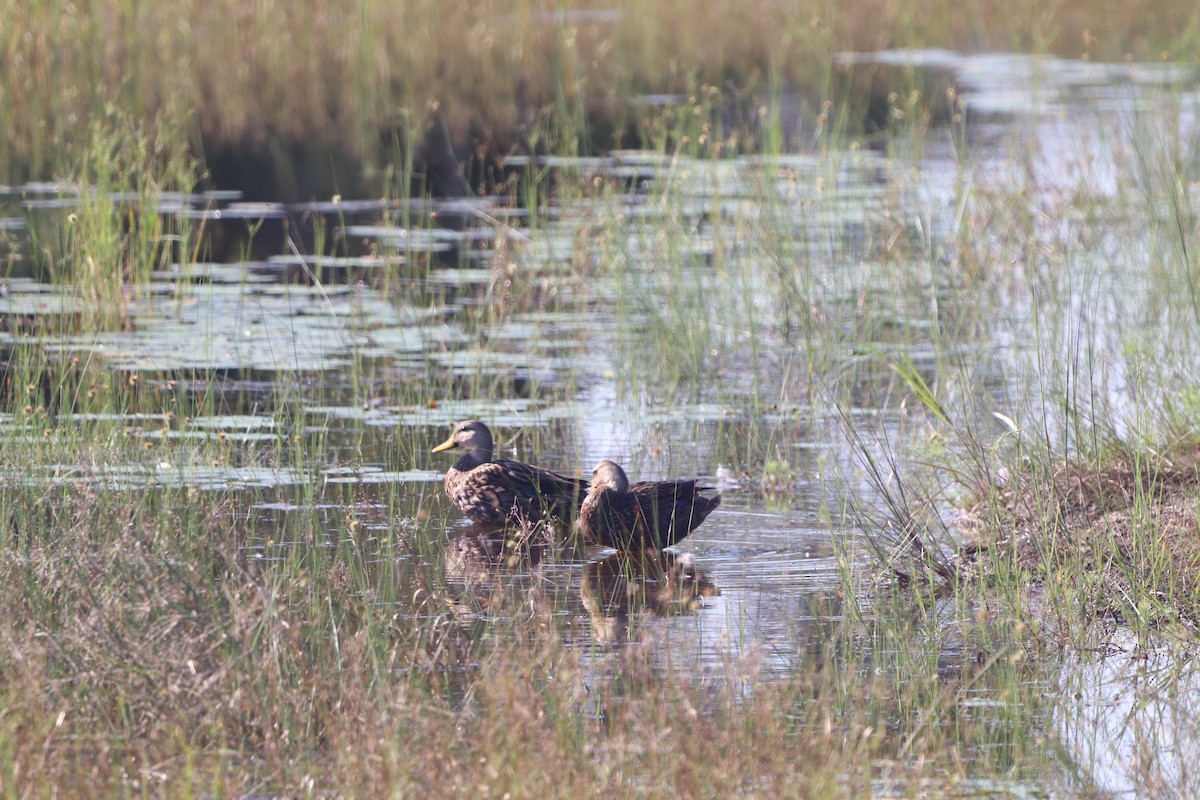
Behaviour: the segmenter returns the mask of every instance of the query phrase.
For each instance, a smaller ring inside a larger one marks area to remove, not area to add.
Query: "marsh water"
[[[198,264],[178,253],[132,304],[125,328],[64,335],[45,319],[88,313],[89,299],[33,270],[13,271],[0,298],[7,342],[35,335],[52,357],[99,363],[143,388],[123,421],[131,435],[155,444],[154,457],[122,464],[64,464],[33,471],[8,467],[6,480],[100,486],[116,491],[193,490],[226,493],[252,532],[244,557],[268,565],[301,549],[331,553],[352,549],[372,568],[374,601],[405,606],[425,586],[478,632],[534,605],[545,607],[595,671],[611,670],[625,648],[648,648],[668,668],[721,677],[749,662],[764,681],[785,673],[851,612],[870,616],[870,602],[844,593],[846,574],[870,573],[870,511],[878,501],[864,456],[893,452],[899,465],[935,446],[934,422],[895,368],[905,363],[993,439],[1008,432],[993,411],[1020,425],[1055,414],[1065,396],[1113,410],[1120,425],[1136,428],[1146,391],[1127,353],[1152,350],[1171,326],[1154,265],[1165,250],[1142,235],[1137,183],[1148,149],[1185,145],[1196,136],[1197,75],[1172,67],[907,51],[845,58],[942,70],[956,86],[961,119],[873,148],[708,161],[675,153],[617,152],[595,159],[513,160],[512,174],[539,170],[540,213],[530,216],[528,197],[408,201],[347,199],[297,205],[245,203],[234,193],[160,197],[158,212],[201,229]],[[656,589],[625,590],[637,581],[603,551],[517,553],[480,534],[447,503],[440,481],[451,460],[431,453],[457,419],[481,417],[497,432],[499,453],[584,477],[601,457],[621,462],[634,480],[700,475],[722,490],[722,506],[663,563],[649,567]],[[1149,766],[1166,781],[1162,794],[1185,793],[1197,754],[1196,677],[1187,665],[1134,659],[1132,643],[1045,664],[1027,696],[1062,696],[1050,719],[1032,720],[1018,712],[1025,700],[964,687],[962,703],[999,725],[1044,725],[1046,760],[984,775],[965,793],[1043,795],[1056,786],[1093,786],[1118,795],[1144,786]],[[50,183],[5,189],[0,227],[14,251],[32,254],[50,231],[66,229],[85,200],[72,187]],[[952,681],[962,654],[943,631],[941,609],[928,616],[929,665]],[[1086,388],[1055,384],[1046,363],[1087,361]],[[293,539],[288,520],[315,514],[328,540]],[[204,397],[208,415],[172,418],[171,396]],[[0,422],[10,437],[39,435],[17,416]],[[202,463],[198,454],[217,440],[230,454],[218,464]],[[1167,392],[1189,365],[1163,363]],[[1054,262],[1038,250],[1057,247],[1070,255]],[[982,756],[964,742],[963,760]]]

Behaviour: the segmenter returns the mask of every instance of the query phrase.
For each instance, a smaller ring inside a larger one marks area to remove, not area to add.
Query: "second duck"
[[[631,486],[623,469],[612,460],[601,460],[594,469],[588,493],[580,510],[580,519],[586,541],[623,550],[659,549],[677,543],[699,526],[720,503],[720,496],[706,496],[701,493],[709,487],[699,487],[696,480],[658,481],[639,482]]]

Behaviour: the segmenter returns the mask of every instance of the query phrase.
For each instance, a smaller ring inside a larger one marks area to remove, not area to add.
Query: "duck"
[[[446,473],[444,484],[447,495],[455,507],[473,522],[482,525],[535,524],[551,518],[567,523],[576,516],[588,488],[588,481],[570,477],[520,461],[493,458],[494,441],[490,429],[479,419],[469,419],[457,423],[446,441],[433,448],[434,453],[458,449],[464,451]]]
[[[709,496],[701,493],[711,488],[699,486],[697,480],[647,481],[630,484],[624,470],[614,461],[603,459],[595,466],[586,496],[578,513],[585,541],[625,551],[657,550],[678,543],[699,526],[721,503],[720,494]]]

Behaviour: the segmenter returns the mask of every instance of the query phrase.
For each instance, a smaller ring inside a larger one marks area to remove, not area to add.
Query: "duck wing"
[[[558,473],[523,462],[510,460],[496,460],[476,469],[491,468],[488,474],[490,480],[511,490],[516,496],[526,498],[540,498],[543,502],[554,503],[566,502],[578,509],[587,491],[589,485],[586,481],[565,476]]]
[[[630,485],[630,493],[636,502],[639,528],[649,535],[648,543],[663,547],[674,544],[689,535],[720,503],[720,495],[707,496],[701,493],[712,488],[699,486],[697,480],[679,480],[675,481],[644,481]]]
[[[548,514],[568,521],[578,509],[586,491],[586,483],[520,461],[499,460],[479,464],[466,471],[447,478],[447,490],[456,506],[473,521],[485,523],[504,523],[515,518],[525,522],[538,522]]]
[[[585,537],[589,542],[622,550],[643,548],[646,532],[637,499],[630,493],[619,493],[609,487],[592,490],[581,507],[580,520]]]

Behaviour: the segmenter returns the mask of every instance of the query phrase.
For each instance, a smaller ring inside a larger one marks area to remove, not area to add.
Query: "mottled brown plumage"
[[[457,424],[448,440],[433,449],[435,453],[457,448],[467,451],[449,468],[445,478],[445,489],[450,500],[466,517],[479,524],[535,523],[550,515],[568,523],[577,512],[587,490],[587,482],[566,476],[519,461],[492,458],[493,440],[490,430],[480,420],[466,420]]]
[[[605,459],[595,466],[589,490],[579,513],[585,538],[588,542],[626,550],[657,549],[675,544],[691,533],[720,503],[720,496],[705,496],[700,493],[708,487],[699,487],[696,480],[662,481],[646,481],[630,485],[624,471],[614,462]]]

